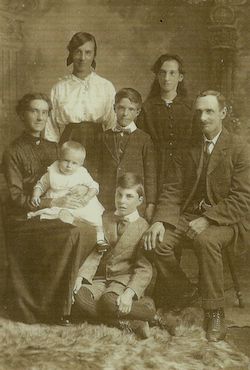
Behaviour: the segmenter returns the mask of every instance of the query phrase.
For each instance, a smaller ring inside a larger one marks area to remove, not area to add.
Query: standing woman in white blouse
[[[96,166],[96,150],[98,143],[99,132],[110,128],[115,125],[114,99],[115,91],[113,84],[95,73],[97,48],[96,41],[93,35],[83,32],[78,32],[71,39],[67,47],[69,54],[67,60],[67,66],[73,64],[73,69],[72,73],[60,79],[53,87],[51,93],[51,97],[53,108],[51,119],[47,123],[45,131],[45,138],[51,141],[64,142],[70,139],[80,142],[85,146],[87,153],[86,164],[89,170],[93,172]]]

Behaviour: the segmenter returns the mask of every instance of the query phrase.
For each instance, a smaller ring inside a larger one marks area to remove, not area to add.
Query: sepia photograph
[[[0,370],[250,370],[250,85],[250,0],[0,0],[0,254]]]

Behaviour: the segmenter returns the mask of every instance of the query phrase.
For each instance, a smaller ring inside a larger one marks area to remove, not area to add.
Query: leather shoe
[[[205,312],[206,337],[208,341],[217,342],[225,339],[227,330],[225,322],[225,318],[224,311],[221,307],[220,309],[212,310]],[[207,314],[207,319],[206,317]]]
[[[155,315],[153,320],[150,321],[150,326],[157,326],[161,329],[163,330],[167,330],[170,335],[174,336],[175,334],[175,329],[173,325],[172,326],[170,321],[169,323],[164,316],[166,316],[162,310],[160,309],[158,309]]]
[[[110,247],[109,243],[105,240],[99,240],[98,242],[97,240],[96,247],[97,252],[101,254],[106,252],[108,251]]]
[[[139,338],[144,339],[149,338],[150,334],[150,332],[149,325],[147,321],[135,320],[119,320],[119,327],[123,330],[128,333],[130,333],[134,332]]]

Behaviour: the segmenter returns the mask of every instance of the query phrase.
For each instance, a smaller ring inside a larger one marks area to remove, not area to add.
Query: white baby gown
[[[99,191],[99,184],[93,180],[87,169],[81,166],[72,174],[66,175],[60,172],[58,165],[58,160],[48,167],[47,173],[38,181],[35,187],[41,188],[43,192],[45,191],[44,197],[53,199],[62,197],[70,193],[73,188],[78,185],[83,185],[89,188],[93,188]],[[95,195],[88,203],[86,206],[74,209],[55,207],[41,209],[37,211],[28,213],[28,219],[36,216],[40,216],[40,219],[54,219],[59,218],[59,214],[61,210],[66,209],[70,212],[77,221],[85,221],[95,226],[102,226],[102,215],[104,211],[104,208]]]

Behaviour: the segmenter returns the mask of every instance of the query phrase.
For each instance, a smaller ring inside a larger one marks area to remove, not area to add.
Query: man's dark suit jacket
[[[157,191],[155,153],[154,146],[149,135],[138,128],[128,136],[128,141],[126,147],[122,156],[119,156],[116,139],[116,135],[120,135],[110,129],[102,133],[102,139],[99,157],[98,181],[100,186],[100,193],[99,198],[103,205],[107,210],[114,209],[114,196],[118,177],[127,172],[132,172],[143,177],[146,199],[146,203],[155,203]]]
[[[246,239],[247,233],[250,229],[250,147],[243,138],[230,133],[224,128],[213,150],[208,163],[206,179],[206,189],[208,199],[212,207],[202,214],[215,224],[220,225],[232,226],[235,232],[234,249],[237,254],[242,253],[250,242]],[[191,148],[176,159],[171,176],[171,183],[166,186],[160,197],[153,222],[159,221],[176,226],[178,222],[180,215],[186,211],[188,206],[191,204],[195,194],[202,169],[204,153],[204,147],[203,140],[200,140],[199,144]]]

